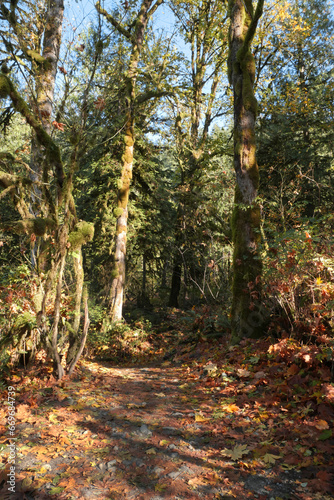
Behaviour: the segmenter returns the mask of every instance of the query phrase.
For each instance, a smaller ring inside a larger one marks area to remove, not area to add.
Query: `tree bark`
[[[125,82],[125,90],[124,94],[126,111],[125,114],[125,120],[124,147],[122,159],[122,174],[119,182],[118,195],[116,214],[117,218],[116,227],[116,235],[113,270],[111,278],[110,301],[110,320],[113,322],[121,321],[122,316],[126,268],[126,244],[127,232],[128,204],[132,175],[134,148],[135,139],[134,135],[136,92],[136,86],[138,70],[147,23],[163,0],[143,0],[132,24],[134,28],[133,35],[130,28],[124,26],[119,22],[115,18],[102,8],[99,2],[96,5],[98,12],[105,17],[114,28],[130,42],[131,46],[131,53],[128,68],[124,76]]]
[[[232,221],[234,251],[233,260],[232,331],[234,341],[247,336],[257,336],[261,331],[264,319],[261,307],[261,261],[258,248],[260,237],[260,210],[256,200],[259,182],[259,171],[256,159],[255,126],[257,111],[257,102],[254,94],[255,66],[254,56],[251,52],[251,43],[255,33],[258,21],[262,14],[264,0],[259,0],[254,11],[253,0],[229,0],[229,12],[231,21],[229,39],[229,79],[233,88],[234,110],[234,166],[236,177],[235,202]]]
[[[125,148],[123,158],[123,169],[120,181],[120,186],[118,190],[118,205],[117,209],[121,212],[117,219],[116,226],[116,237],[114,259],[114,265],[110,297],[110,318],[113,322],[122,320],[123,297],[126,271],[126,246],[127,230],[128,208],[128,203],[130,188],[130,183],[132,178],[133,158],[134,132],[134,119],[130,110],[124,138],[125,144]]]

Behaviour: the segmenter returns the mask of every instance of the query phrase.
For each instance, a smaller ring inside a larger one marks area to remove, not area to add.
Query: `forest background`
[[[151,340],[170,308],[185,311],[192,339],[230,337],[233,343],[250,336],[271,335],[275,338],[293,337],[298,342],[316,345],[319,359],[333,367],[333,148],[334,53],[332,5],[328,0],[247,2],[214,0],[119,2],[71,2],[84,21],[77,24],[68,5],[59,0],[34,2],[0,1],[2,72],[0,78],[1,118],[0,186],[1,260],[1,364],[4,370],[18,363],[31,367],[39,359],[52,360],[58,378],[73,371],[87,343],[89,352],[117,358],[132,345],[149,354],[155,350]],[[241,198],[240,177],[235,162],[246,155],[240,145],[248,141],[251,166],[243,165],[253,191],[250,203]],[[233,50],[233,17],[239,8],[244,30],[245,62]],[[243,98],[242,106],[257,126],[239,141],[237,97]]]

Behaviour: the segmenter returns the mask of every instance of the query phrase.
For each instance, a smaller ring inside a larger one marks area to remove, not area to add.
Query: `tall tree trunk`
[[[181,287],[181,281],[182,267],[181,256],[180,256],[176,254],[175,259],[179,259],[175,261],[173,267],[172,279],[169,299],[168,304],[169,307],[173,307],[178,308],[179,306],[179,295]]]
[[[256,200],[259,182],[259,172],[256,157],[255,130],[255,123],[257,111],[257,102],[254,94],[255,64],[254,58],[251,52],[251,44],[262,12],[264,0],[258,0],[255,11],[252,0],[229,0],[229,13],[231,18],[229,41],[229,79],[233,87],[234,107],[234,165],[236,176],[235,202],[232,221],[234,251],[233,260],[232,328],[234,341],[246,336],[257,336],[261,331],[264,319],[261,309],[261,260],[258,248],[260,236],[260,210]]]
[[[84,282],[84,276],[83,263],[82,250],[81,246],[73,252],[73,264],[76,284],[74,300],[75,300],[74,311],[74,318],[73,322],[71,326],[67,325],[69,332],[69,346],[66,358],[66,363],[69,367],[73,361],[78,351],[80,340],[78,336],[80,326],[81,310],[82,298]]]
[[[64,9],[64,0],[49,0],[47,10],[41,55],[44,60],[42,64],[33,61],[33,67],[35,74],[36,96],[37,114],[44,129],[50,137],[52,131],[51,118],[53,110],[55,85],[62,33],[62,29]],[[49,166],[46,161],[45,153],[38,140],[35,134],[33,134],[31,152],[31,166],[32,170],[31,177],[34,182],[32,194],[32,203],[31,210],[34,217],[48,217],[48,211],[47,204],[43,202],[43,195],[40,182],[47,183]],[[32,265],[39,271],[45,271],[46,264],[45,247],[44,238],[37,236],[36,241],[32,245],[31,251]]]
[[[124,97],[126,110],[125,117],[124,149],[122,159],[122,174],[119,182],[117,206],[115,213],[117,217],[116,228],[116,236],[114,256],[114,264],[111,278],[110,305],[110,319],[114,322],[120,321],[122,318],[126,265],[126,243],[127,233],[128,203],[132,176],[134,145],[135,138],[134,135],[135,113],[136,86],[138,70],[145,33],[148,21],[153,15],[157,8],[162,4],[163,0],[143,0],[132,24],[134,28],[133,35],[129,28],[119,22],[110,14],[101,7],[100,2],[97,2],[96,7],[99,13],[105,17],[116,30],[130,42],[131,46],[131,54],[128,69],[124,75],[125,85]]]
[[[125,281],[126,267],[126,244],[127,232],[128,204],[130,188],[130,183],[132,178],[133,158],[134,136],[134,118],[130,109],[124,138],[125,146],[123,158],[123,168],[118,191],[118,198],[116,230],[116,237],[114,257],[114,265],[110,297],[110,319],[113,321],[120,321],[122,318],[123,298]]]

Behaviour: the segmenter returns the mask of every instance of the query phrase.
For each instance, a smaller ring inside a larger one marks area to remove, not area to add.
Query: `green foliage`
[[[98,358],[116,361],[132,360],[134,361],[144,355],[147,356],[153,355],[152,347],[149,341],[152,331],[152,326],[149,320],[138,320],[132,324],[128,324],[123,322],[111,323],[107,320],[105,314],[102,328],[91,329],[87,345],[90,355],[97,356]]]

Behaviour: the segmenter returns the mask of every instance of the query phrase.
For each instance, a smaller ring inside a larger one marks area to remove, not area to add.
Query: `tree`
[[[331,184],[333,128],[333,91],[334,87],[333,72],[334,63],[333,42],[333,21],[328,0],[319,0],[310,2],[289,2],[283,15],[276,22],[274,34],[272,29],[264,43],[271,52],[271,57],[263,71],[264,84],[260,85],[261,109],[259,120],[259,162],[266,175],[262,176],[261,191],[266,193],[265,214],[271,221],[276,232],[277,226],[284,231],[296,226],[302,217],[313,217],[330,210],[333,203]]]
[[[258,0],[255,8],[252,0],[229,0],[229,12],[231,21],[229,39],[229,79],[233,89],[234,115],[234,166],[236,177],[235,203],[232,221],[233,241],[234,249],[233,258],[232,321],[233,335],[235,339],[254,334],[260,329],[263,318],[260,308],[261,300],[261,261],[258,247],[260,236],[260,209],[257,202],[257,198],[259,182],[259,172],[256,157],[255,130],[255,121],[257,113],[257,102],[254,94],[255,66],[254,56],[251,51],[251,44],[255,34],[258,22],[262,14],[264,0]]]
[[[0,170],[0,185],[4,190],[2,196],[9,193],[22,220],[12,222],[10,229],[28,234],[33,247],[38,237],[43,239],[43,271],[37,266],[39,289],[35,302],[36,324],[35,332],[53,360],[55,371],[60,379],[66,371],[71,374],[82,352],[86,340],[89,322],[87,304],[87,297],[84,298],[85,308],[83,331],[79,341],[80,312],[83,296],[83,273],[81,255],[81,246],[92,239],[94,231],[92,225],[78,220],[73,195],[73,180],[80,151],[80,130],[72,140],[72,150],[65,167],[64,162],[65,155],[52,135],[52,126],[61,133],[64,129],[64,124],[52,119],[55,78],[59,54],[63,3],[57,0],[47,3],[45,13],[36,19],[36,36],[29,37],[18,23],[15,10],[17,2],[10,3],[13,8],[9,11],[3,8],[1,12],[13,31],[13,43],[4,37],[5,46],[8,50],[8,59],[32,74],[36,92],[28,93],[29,103],[22,96],[22,91],[15,85],[3,66],[0,78],[0,98],[10,103],[10,108],[23,116],[30,127],[34,137],[31,149],[31,162],[33,174],[28,176],[13,172],[18,159],[6,155],[5,170]],[[65,323],[61,314],[63,285],[66,262],[69,253],[73,254],[75,277],[75,299],[73,325]],[[66,333],[70,342],[64,370],[61,352]],[[21,49],[23,56],[31,62],[31,68],[27,67],[17,55]],[[83,117],[88,93],[90,86],[90,81],[85,90],[83,98],[84,104],[82,112]],[[53,303],[52,324],[49,325],[50,316],[47,312],[51,300]],[[23,24],[26,10],[19,11]],[[31,209],[31,199],[38,199]],[[27,19],[31,22],[31,10]],[[33,49],[29,48],[28,42],[33,44]],[[102,52],[97,49],[97,57]],[[82,119],[83,128],[86,120]]]
[[[225,114],[223,99],[218,100],[217,96],[223,84],[224,67],[227,57],[227,28],[224,32],[224,24],[227,19],[225,4],[217,0],[195,0],[191,2],[174,1],[171,6],[181,30],[185,43],[190,44],[190,62],[185,64],[187,73],[184,84],[185,90],[180,94],[175,113],[175,123],[174,132],[176,145],[174,153],[180,172],[180,183],[178,189],[179,196],[175,234],[175,249],[171,287],[168,305],[172,307],[178,307],[181,284],[181,276],[183,267],[185,283],[196,280],[194,262],[196,257],[195,244],[201,244],[202,238],[198,239],[198,235],[194,236],[194,226],[192,222],[198,207],[202,202],[198,187],[201,175],[205,170],[209,163],[210,158],[218,154],[218,143],[209,140],[210,127],[216,119]]]
[[[122,159],[123,163],[121,177],[119,181],[117,197],[117,208],[115,212],[117,217],[116,228],[116,236],[114,256],[114,268],[112,274],[112,280],[110,296],[110,320],[115,321],[121,321],[122,313],[125,278],[127,222],[128,218],[128,205],[133,165],[135,137],[135,126],[136,106],[155,97],[166,95],[166,90],[154,89],[143,94],[137,96],[137,82],[140,61],[148,23],[157,9],[164,0],[144,0],[137,11],[132,12],[131,21],[128,26],[118,21],[115,17],[103,9],[99,3],[95,4],[98,12],[105,17],[110,24],[123,36],[130,47],[130,55],[127,68],[124,74],[124,109],[123,136],[124,142]]]

